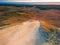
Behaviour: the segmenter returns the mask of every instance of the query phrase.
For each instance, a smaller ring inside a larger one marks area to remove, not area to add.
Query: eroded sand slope
[[[35,21],[31,22],[32,21],[27,21],[25,22],[24,22],[21,24],[14,26],[9,27],[1,30],[0,33],[0,45],[35,45],[35,40],[36,34],[38,31],[39,26],[40,28],[40,22],[39,21]]]

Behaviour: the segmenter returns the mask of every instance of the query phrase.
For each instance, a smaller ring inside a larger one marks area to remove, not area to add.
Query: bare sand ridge
[[[17,24],[19,25],[9,27],[4,29],[0,31],[0,45],[34,45],[35,43],[35,39],[37,31],[38,33],[38,29],[40,26],[40,22],[38,21],[32,21],[34,22],[30,21],[26,21],[26,22],[21,23],[23,24]]]

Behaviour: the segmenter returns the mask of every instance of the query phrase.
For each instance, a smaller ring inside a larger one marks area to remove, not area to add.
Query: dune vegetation
[[[51,9],[51,7],[48,7],[50,6],[43,8],[46,10],[39,9],[41,8],[36,8],[35,6],[31,7],[27,7],[26,5],[26,7],[24,6],[20,7],[22,6],[18,7],[20,6],[16,7],[18,6],[0,6],[0,27],[2,27],[8,25],[8,26],[11,25],[15,25],[22,22],[29,20],[38,20],[42,23],[43,27],[47,28],[52,27],[57,29],[60,28],[60,10],[56,9]],[[42,9],[44,6],[41,6]],[[45,9],[45,8],[49,8],[50,9]],[[44,24],[44,22],[45,22],[45,23]]]

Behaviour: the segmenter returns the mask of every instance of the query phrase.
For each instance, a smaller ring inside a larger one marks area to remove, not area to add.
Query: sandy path
[[[9,27],[10,28],[6,28],[0,31],[0,45],[35,45],[35,40],[36,34],[38,31],[39,26],[40,28],[40,22],[39,21],[35,21],[31,22],[32,21],[27,21],[23,23],[18,25]]]

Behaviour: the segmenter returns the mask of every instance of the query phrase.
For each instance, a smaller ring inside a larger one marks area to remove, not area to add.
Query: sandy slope
[[[40,28],[40,22],[39,21],[35,21],[31,22],[32,21],[27,21],[23,23],[18,25],[9,27],[4,29],[0,31],[0,45],[35,45],[35,40],[36,34],[38,31],[39,26]]]
[[[48,36],[45,34],[47,34],[44,29],[39,25],[41,25],[39,21],[35,20],[31,21],[28,21],[24,22],[21,24],[19,24],[15,26],[13,26],[0,30],[0,45],[53,45],[50,43],[46,42],[46,38],[47,40],[46,36]]]

